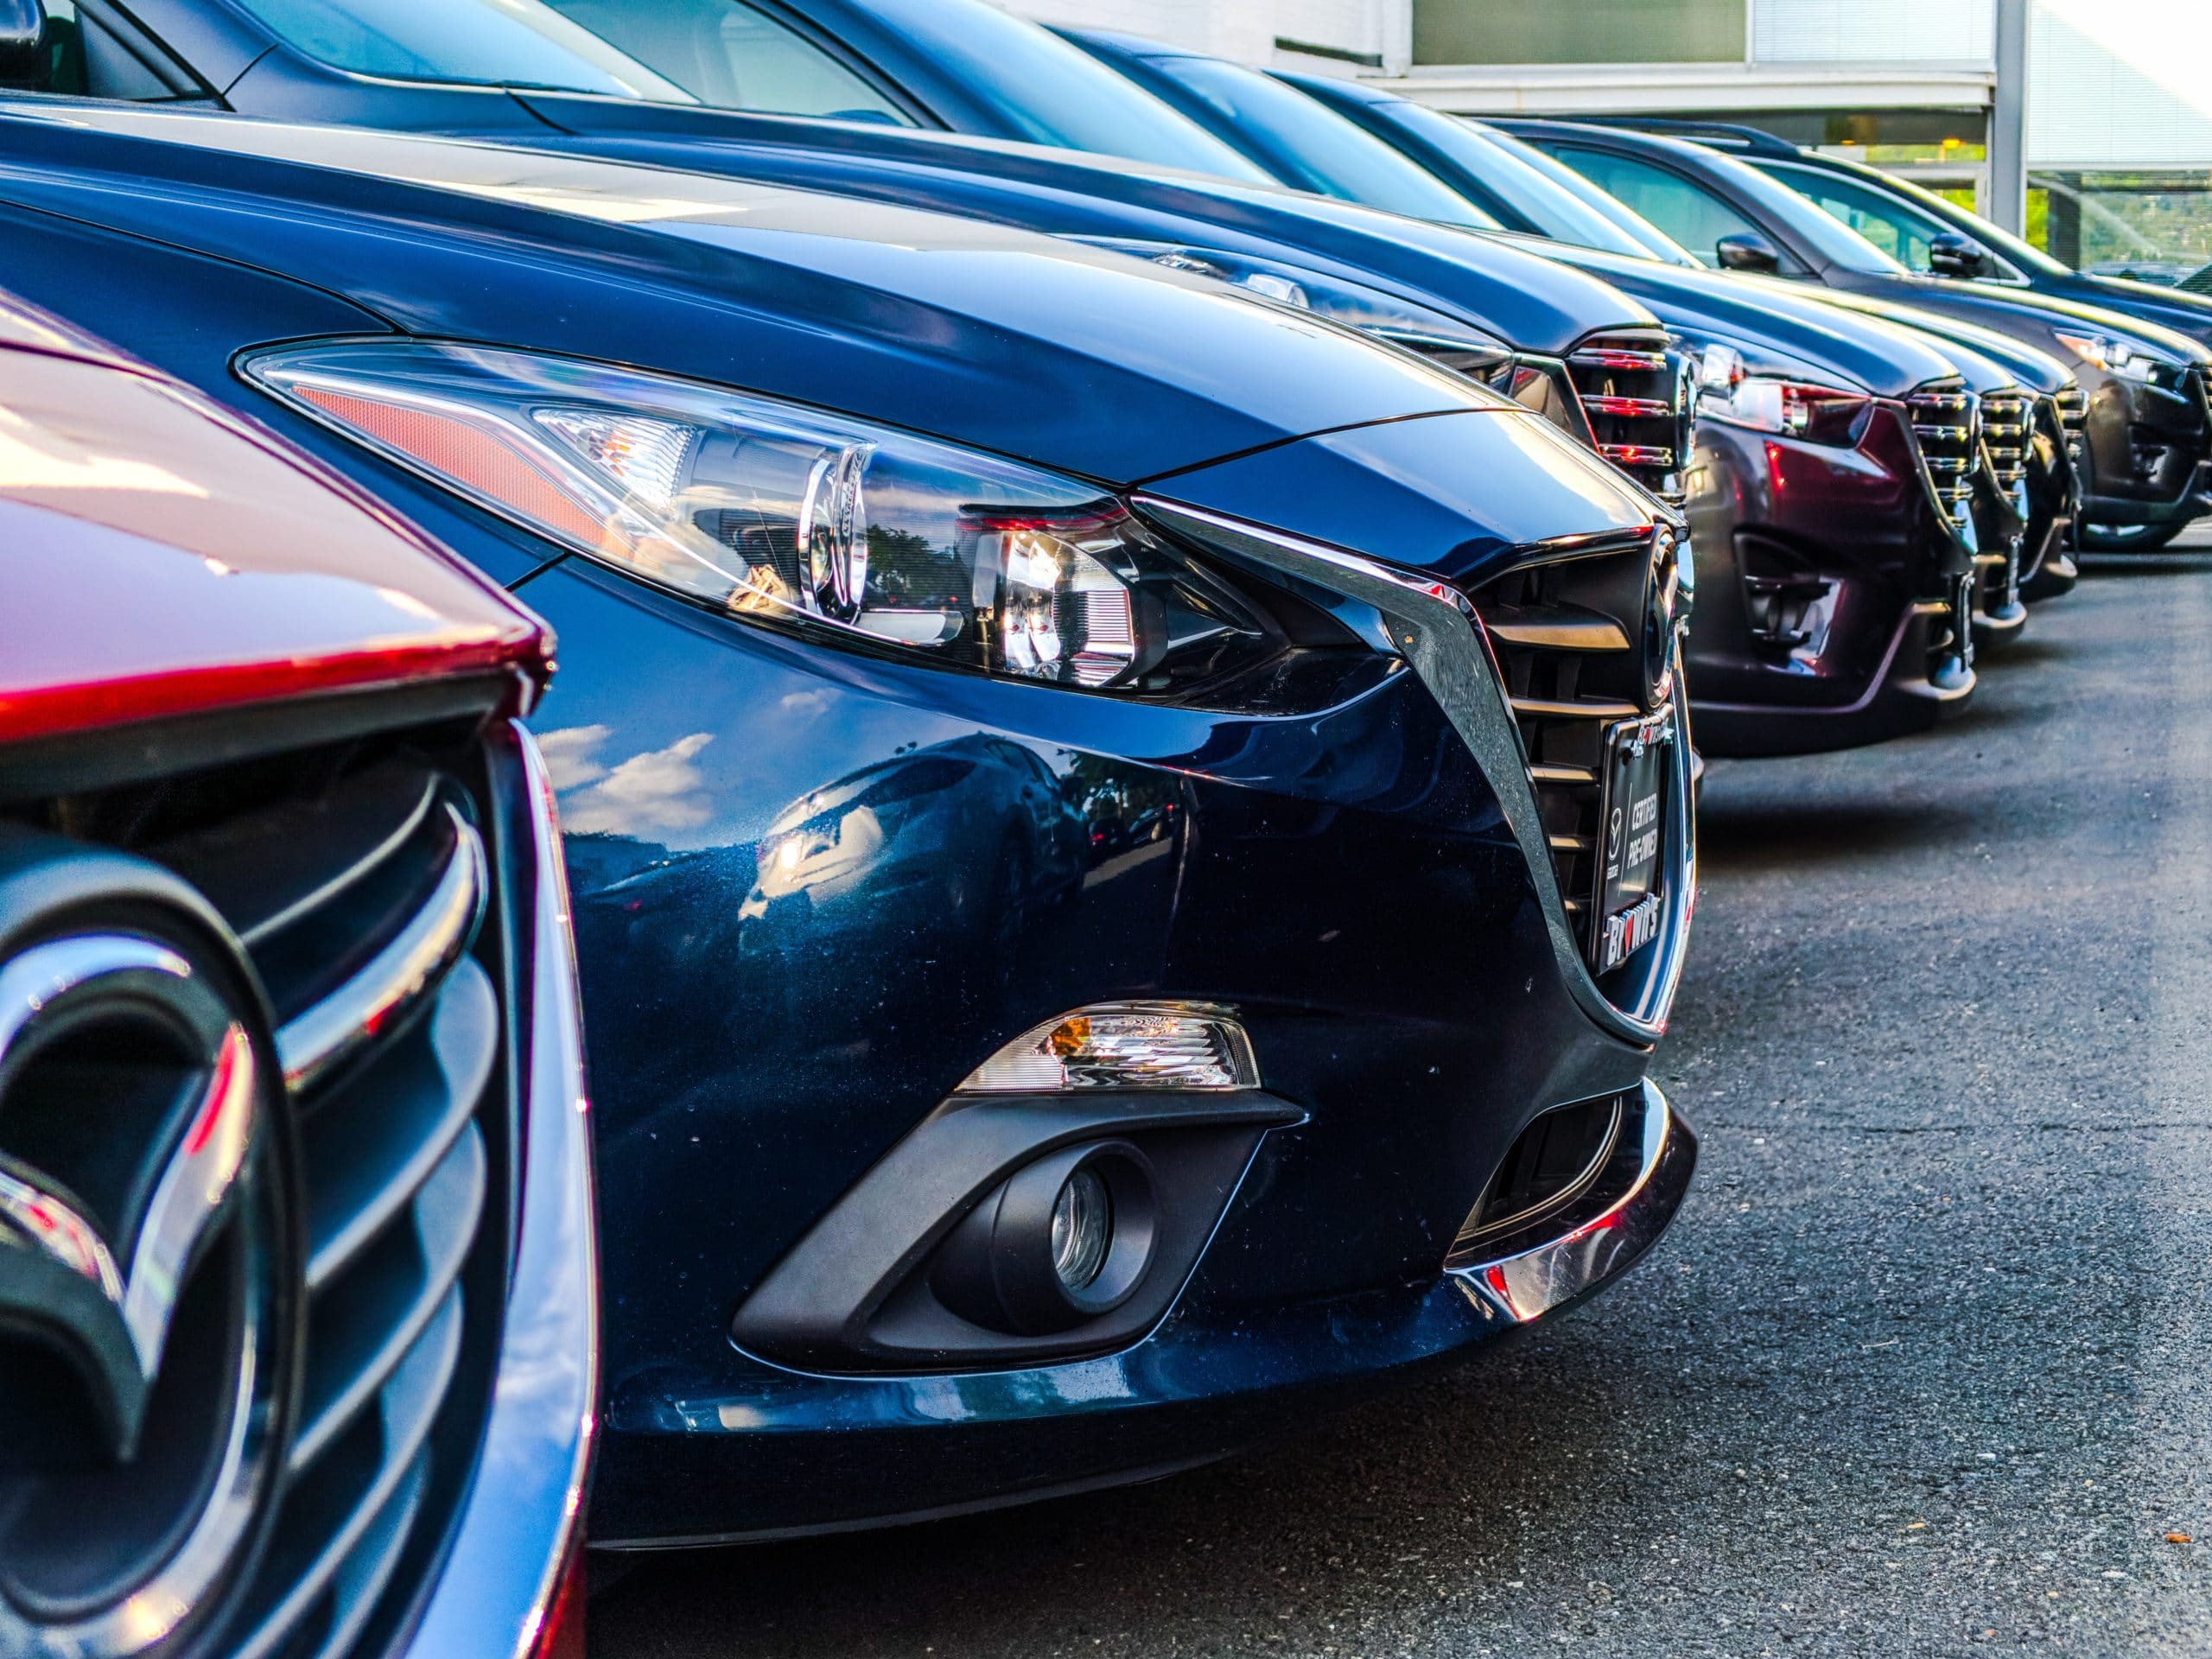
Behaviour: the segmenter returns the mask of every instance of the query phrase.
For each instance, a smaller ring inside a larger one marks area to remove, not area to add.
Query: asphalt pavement
[[[600,1658],[1316,1655],[2206,1655],[2212,1645],[2212,537],[2196,549],[2094,569],[2074,594],[2040,608],[1963,717],[1929,735],[1843,755],[1714,765],[1701,810],[1703,892],[1688,979],[1655,1071],[1704,1137],[1698,1183],[1668,1238],[1623,1285],[1518,1344],[1253,1454],[1157,1484],[926,1528],[654,1560],[594,1601],[591,1646]]]

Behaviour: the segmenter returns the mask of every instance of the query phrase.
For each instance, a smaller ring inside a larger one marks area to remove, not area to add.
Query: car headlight
[[[1465,353],[1503,362],[1512,355],[1510,348],[1492,335],[1448,314],[1361,283],[1287,264],[1246,255],[1179,245],[1074,237],[1086,244],[1143,259],[1164,268],[1190,272],[1427,353]]]
[[[2164,375],[2175,376],[2183,372],[2181,364],[2130,342],[2101,334],[2055,330],[2056,339],[2084,360],[2107,372],[2147,384]]]
[[[1701,352],[1699,379],[1700,410],[1707,417],[1820,443],[1845,446],[1857,443],[1873,400],[1869,395],[1796,378],[1749,373],[1740,353],[1726,345],[1709,345]]]
[[[602,364],[513,351],[416,341],[324,341],[257,354],[240,365],[249,380],[354,440],[550,541],[664,589],[749,620],[819,632],[983,672],[1091,690],[1169,691],[1266,658],[1280,635],[1226,585],[1179,555],[1096,486],[901,431],[763,397]]]

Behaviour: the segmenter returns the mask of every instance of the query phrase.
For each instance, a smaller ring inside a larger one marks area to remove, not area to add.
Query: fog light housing
[[[1030,1163],[975,1205],[946,1240],[930,1277],[931,1287],[945,1306],[976,1325],[1020,1334],[1042,1334],[1067,1330],[1115,1310],[1137,1292],[1153,1263],[1156,1232],[1157,1185],[1150,1160],[1128,1141],[1106,1140],[1065,1148]]]
[[[1097,1089],[1230,1090],[1256,1088],[1260,1083],[1249,1038],[1232,1011],[1215,1005],[1192,1002],[1135,1001],[1095,1005],[1036,1027],[1002,1047],[959,1085],[964,1093],[1035,1093]]]

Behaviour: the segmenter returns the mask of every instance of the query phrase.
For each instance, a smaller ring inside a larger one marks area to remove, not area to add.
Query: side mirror
[[[0,86],[37,86],[47,79],[47,16],[41,0],[0,0]]]
[[[1981,276],[1990,263],[1988,252],[1980,243],[1959,232],[1943,232],[1932,238],[1928,247],[1930,270],[1938,276],[1965,279]]]
[[[1715,252],[1721,269],[1760,274],[1775,274],[1781,269],[1781,251],[1764,235],[1751,232],[1724,236],[1715,240]]]

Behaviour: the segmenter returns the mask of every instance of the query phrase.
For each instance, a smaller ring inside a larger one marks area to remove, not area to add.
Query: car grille
[[[1977,464],[1979,399],[1970,391],[1930,391],[1916,393],[1909,401],[1913,429],[1937,505],[1953,522],[1964,523],[1971,514],[1974,471]]]
[[[2060,389],[2054,399],[2068,456],[2076,472],[2086,476],[2088,467],[2087,435],[2088,403],[2086,392],[2078,384],[2069,383]]]
[[[1576,938],[1588,954],[1593,925],[1605,745],[1611,725],[1651,713],[1662,701],[1646,683],[1647,595],[1653,579],[1671,580],[1675,539],[1662,529],[1658,550],[1642,534],[1600,548],[1522,565],[1468,594],[1490,640],[1519,731],[1555,875]]]
[[[2009,389],[1984,395],[1981,401],[1983,448],[1997,486],[2007,497],[2026,474],[2031,437],[2032,398],[2024,391]]]
[[[1670,505],[1680,506],[1684,499],[1681,475],[1689,446],[1688,390],[1683,359],[1670,351],[1665,335],[1627,331],[1588,337],[1567,355],[1567,365],[1599,452]]]
[[[504,1306],[513,1100],[491,765],[470,720],[190,773],[67,802],[69,822],[112,827],[105,838],[169,867],[207,896],[245,945],[269,998],[300,1153],[306,1276],[302,1398],[270,1542],[219,1643],[232,1659],[326,1659],[381,1650],[406,1620],[458,1511],[484,1427]]]
[[[2209,426],[2212,426],[2212,381],[2209,381],[2205,369],[2201,365],[2194,365],[2189,369],[2185,377],[2186,392],[2204,416]]]
[[[1401,339],[1399,344],[1529,409],[1581,442],[1586,435],[1586,424],[1578,409],[1571,382],[1558,359],[1519,353],[1478,351],[1450,343],[1416,339]]]

